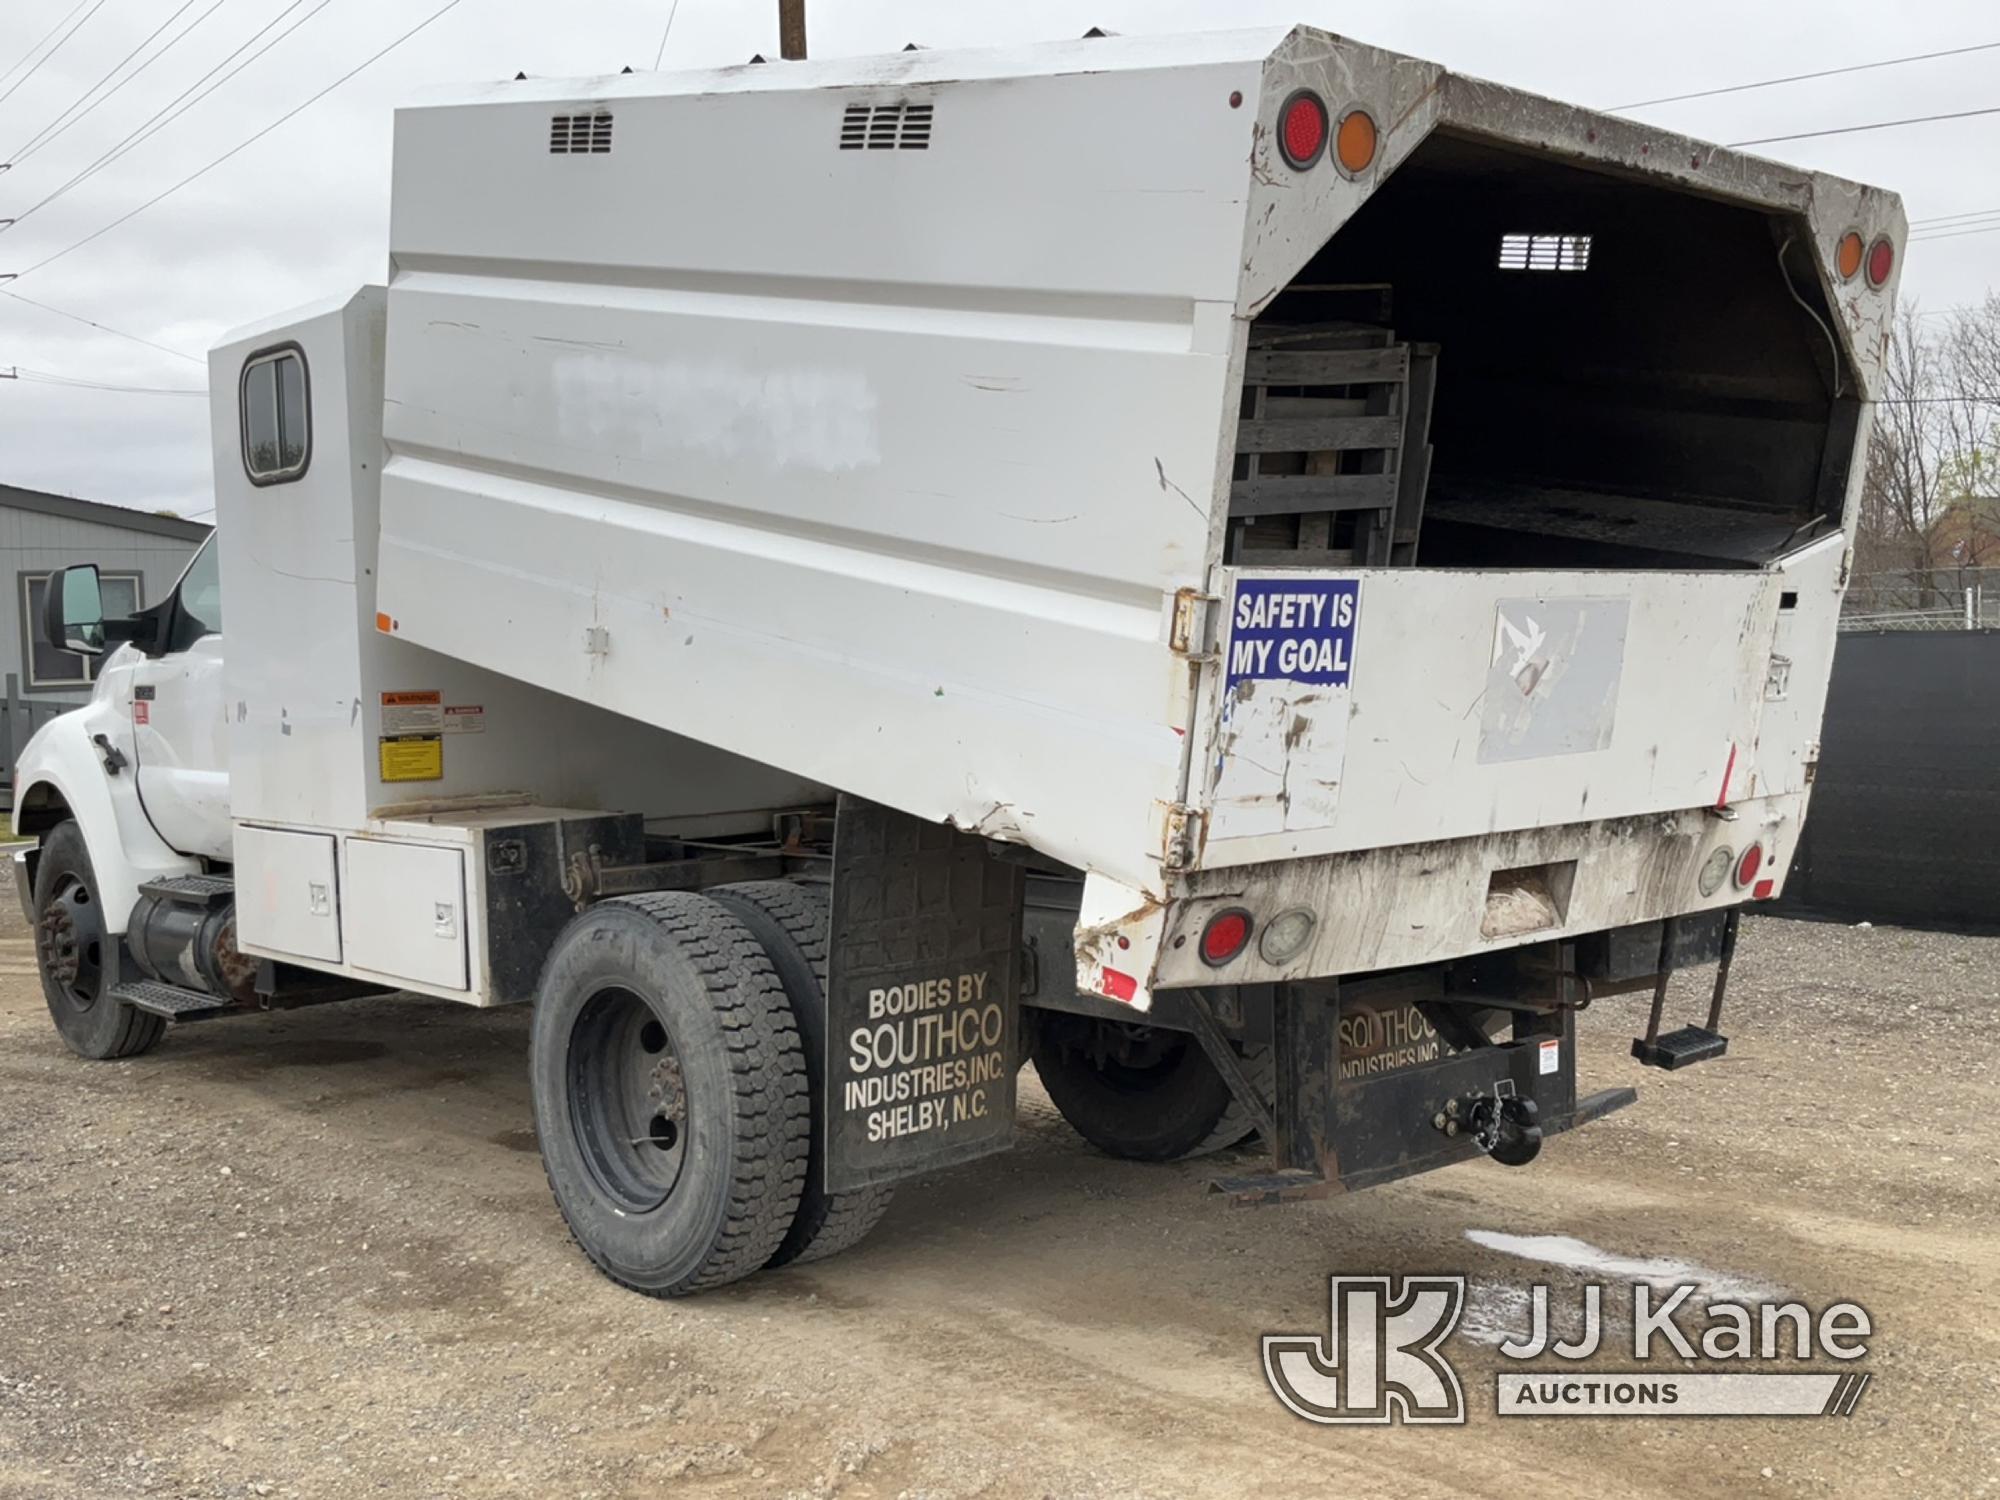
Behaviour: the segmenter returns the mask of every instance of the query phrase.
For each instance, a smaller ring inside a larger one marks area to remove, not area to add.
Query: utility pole
[[[779,0],[780,54],[783,60],[801,60],[807,57],[805,14],[805,0]]]

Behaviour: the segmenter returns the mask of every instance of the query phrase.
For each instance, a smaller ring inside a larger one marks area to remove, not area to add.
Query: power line
[[[87,13],[9,87],[0,93],[1,104],[35,75],[102,7],[106,0],[94,0]]]
[[[312,10],[206,88],[202,87],[308,0],[293,1],[174,98],[70,178],[18,215],[15,223],[23,221],[64,196],[169,125],[230,81],[324,10],[332,0],[319,0]]]
[[[73,17],[87,5],[90,0],[81,0],[74,7],[32,46],[12,65],[0,74],[0,80],[10,77],[24,65]]]
[[[1978,219],[2000,216],[2000,206],[1990,209],[1929,217],[1910,221],[1910,228],[1914,230],[1961,220]]]
[[[1921,234],[1913,234],[1910,238],[1912,243],[1926,243],[2000,231],[2000,222],[1966,228],[1961,228],[1940,232]]]
[[[2000,49],[1999,41],[1869,62],[1662,97],[1611,107],[1610,112],[1621,112],[1660,105],[1707,98],[1924,61]]]
[[[0,288],[0,294],[55,315],[182,359],[205,366],[206,361],[201,358],[52,305],[25,296],[8,288]]]
[[[447,0],[424,19],[347,72],[228,151],[128,212],[81,239],[31,265],[17,275],[23,277],[33,273],[94,241],[171,196],[257,142],[405,43],[461,4],[464,0]]]
[[[208,395],[207,389],[155,387],[113,384],[20,367],[16,371],[16,377],[21,381],[67,388],[93,390],[129,394],[203,397]]]
[[[679,6],[680,0],[672,0],[655,59],[654,71],[660,71],[668,39],[670,35]]]
[[[1751,146],[1850,134],[1917,124],[1945,121],[2000,114],[2000,106],[1979,109],[1804,132],[1726,143],[1730,149]]]
[[[194,4],[196,0],[182,0],[180,7],[169,15],[163,23],[129,52],[97,81],[62,110],[54,119],[33,134],[26,143],[9,156],[10,164],[17,166],[82,104],[101,89],[136,56]]]
[[[12,164],[18,165],[52,143],[132,83],[225,5],[228,0],[213,0],[212,4],[184,29],[108,90],[73,115],[67,110],[58,119],[61,123],[53,122],[12,156]],[[118,65],[120,69],[171,25],[173,20],[192,6],[196,0],[186,0],[182,7]]]

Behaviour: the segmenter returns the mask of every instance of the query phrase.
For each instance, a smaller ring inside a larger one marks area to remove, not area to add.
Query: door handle
[[[104,770],[108,776],[117,776],[129,762],[124,753],[111,743],[107,735],[99,732],[91,737],[101,753]]]

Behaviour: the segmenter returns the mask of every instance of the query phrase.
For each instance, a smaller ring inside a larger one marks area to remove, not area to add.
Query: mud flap
[[[1002,1151],[1012,1145],[1025,883],[1024,867],[992,857],[983,839],[844,794],[838,802],[831,909],[823,1111],[827,1187],[837,1193],[877,1185]]]

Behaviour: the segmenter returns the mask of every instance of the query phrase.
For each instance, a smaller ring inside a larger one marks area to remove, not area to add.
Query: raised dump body
[[[1781,882],[1812,774],[1866,418],[1904,224],[1895,197],[1530,96],[1302,28],[749,67],[695,75],[501,83],[401,111],[397,125],[380,557],[381,605],[401,637],[822,784],[1032,849],[1088,876],[1078,948],[1086,988],[1144,1007],[1154,987],[1217,979],[1199,935],[1226,908],[1259,925],[1298,905],[1320,918],[1306,945],[1272,964],[1251,944],[1222,976],[1231,982],[1366,971],[1734,903],[1750,893],[1700,878],[1716,849],[1761,845],[1764,895]]]

